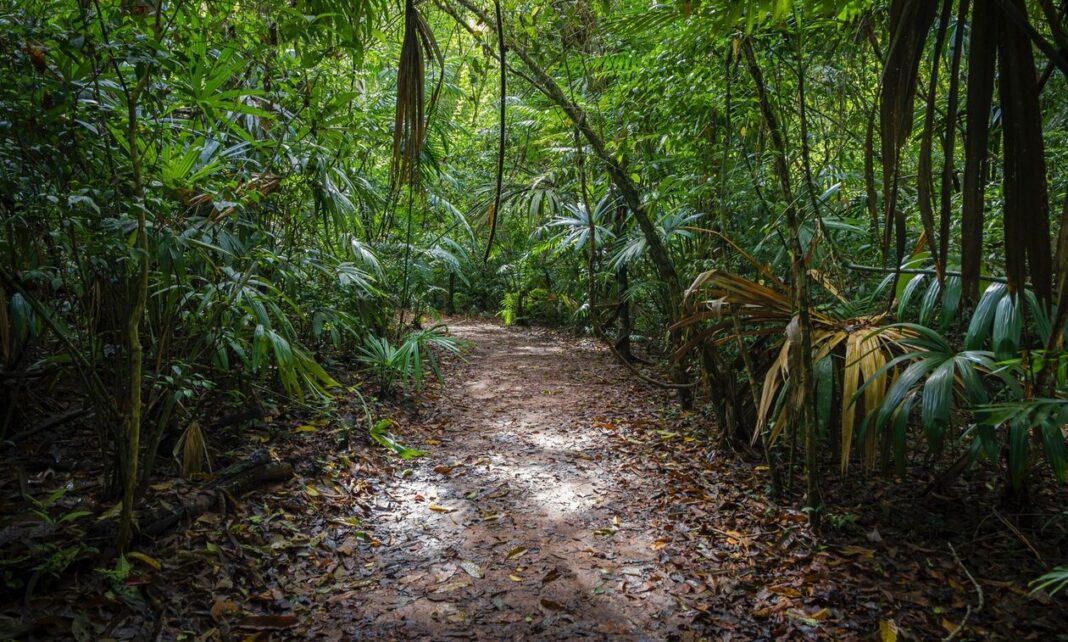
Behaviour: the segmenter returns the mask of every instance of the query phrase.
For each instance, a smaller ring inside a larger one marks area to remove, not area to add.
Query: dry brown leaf
[[[240,611],[239,605],[232,601],[225,600],[220,598],[215,600],[210,610],[210,617],[217,622],[221,620],[224,617]]]
[[[567,611],[566,607],[562,604],[553,600],[545,598],[540,599],[540,605],[544,608],[548,610],[557,611]]]
[[[482,579],[484,575],[482,569],[474,561],[464,560],[459,563],[460,567],[470,576],[477,579]]]

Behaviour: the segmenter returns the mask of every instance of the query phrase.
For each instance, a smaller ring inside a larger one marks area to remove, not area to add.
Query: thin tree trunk
[[[973,12],[970,32],[966,110],[968,119],[965,140],[965,164],[963,184],[963,201],[961,215],[961,251],[962,295],[965,302],[972,304],[978,302],[983,235],[983,215],[986,166],[988,155],[990,113],[994,87],[996,40],[996,8],[989,2],[977,1]]]
[[[617,308],[620,325],[615,344],[616,349],[623,358],[632,363],[636,361],[632,351],[631,338],[633,331],[633,323],[629,301],[625,297],[630,285],[626,265],[621,265],[616,272],[617,290],[619,299]]]
[[[449,276],[446,302],[445,307],[446,315],[453,315],[455,311],[454,306],[455,282],[456,277],[455,272],[450,271]]]
[[[816,453],[817,443],[812,368],[811,326],[807,271],[799,234],[800,222],[791,185],[784,138],[768,96],[766,86],[750,40],[743,41],[743,49],[756,89],[758,101],[771,139],[774,153],[774,169],[787,204],[785,213],[789,236],[789,250],[791,258],[796,324],[792,322],[787,329],[787,339],[797,353],[796,369],[791,376],[796,378],[797,399],[804,438],[806,477],[806,502],[812,527],[818,530],[820,519],[820,496]]]
[[[965,18],[969,7],[969,0],[960,0],[954,34],[950,75],[950,86],[948,95],[943,144],[943,164],[940,189],[939,258],[944,270],[947,264],[952,213],[951,203],[952,199],[951,194],[955,179],[954,175],[957,119],[959,102],[960,76]]]
[[[935,124],[935,103],[939,77],[940,62],[948,28],[949,18],[952,8],[952,0],[943,0],[940,12],[926,101],[927,105],[922,132],[917,183],[917,199],[923,227],[931,257],[934,262],[939,283],[945,283],[945,266],[942,261],[939,251],[940,240],[936,235],[934,224],[933,197],[933,166],[932,153]]]
[[[1052,257],[1050,247],[1049,216],[1042,122],[1031,42],[1024,30],[1008,19],[999,20],[999,84],[1004,146],[1003,172],[1005,252],[1006,270],[1010,290],[1023,289],[1029,275],[1034,292],[1040,301],[1048,303],[1051,298]],[[1026,7],[1021,0],[1006,0],[1007,8],[1012,7],[1026,20]]]
[[[140,328],[147,301],[149,262],[141,155],[139,149],[139,132],[138,107],[139,97],[148,83],[148,74],[146,70],[137,84],[127,95],[128,126],[127,137],[132,173],[133,205],[136,210],[137,230],[136,242],[137,262],[137,275],[134,301],[127,320],[128,366],[127,384],[129,388],[124,425],[123,495],[119,534],[119,547],[124,550],[131,540],[133,532],[133,508],[138,484],[142,403],[143,348],[140,335]]]

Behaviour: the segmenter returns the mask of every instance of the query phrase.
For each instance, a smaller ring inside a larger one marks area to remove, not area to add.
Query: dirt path
[[[421,459],[388,490],[388,508],[378,516],[375,534],[384,544],[368,575],[376,580],[347,605],[355,609],[361,634],[369,638],[511,638],[572,639],[580,636],[612,638],[662,638],[688,619],[676,600],[660,588],[657,545],[646,524],[633,522],[631,513],[657,492],[660,480],[635,476],[625,454],[608,446],[613,423],[635,413],[639,403],[651,403],[604,351],[591,342],[564,342],[543,331],[517,329],[482,323],[451,324],[450,332],[475,344],[467,365],[452,373],[437,404],[440,436],[430,440],[433,456]]]

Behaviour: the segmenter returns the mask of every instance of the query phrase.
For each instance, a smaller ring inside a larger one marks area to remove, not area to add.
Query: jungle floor
[[[638,383],[598,344],[542,329],[508,328],[485,321],[454,318],[448,329],[473,344],[464,361],[446,361],[444,386],[435,384],[419,400],[393,409],[397,439],[428,454],[408,461],[362,441],[338,452],[336,426],[313,416],[280,418],[262,436],[274,457],[295,463],[295,479],[242,497],[239,509],[209,512],[152,543],[142,542],[120,589],[92,568],[0,611],[0,636],[6,624],[21,630],[19,638],[242,640],[295,639],[883,639],[1056,639],[1068,632],[1066,600],[1028,595],[1027,582],[1054,563],[1065,563],[1063,514],[1042,521],[1011,512],[988,490],[985,504],[956,498],[987,482],[973,479],[936,494],[923,494],[924,483],[876,484],[857,478],[835,482],[826,532],[814,538],[796,499],[771,501],[765,466],[711,448],[695,436],[710,424],[706,416],[676,412],[666,394]],[[162,498],[187,492],[185,482],[164,482],[153,489]],[[1043,499],[1063,511],[1063,494]]]

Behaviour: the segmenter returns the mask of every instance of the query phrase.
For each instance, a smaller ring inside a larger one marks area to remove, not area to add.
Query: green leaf
[[[945,332],[955,320],[957,316],[962,295],[962,281],[960,277],[954,276],[950,276],[945,279],[945,286],[942,295],[942,306],[940,320],[940,331]]]
[[[1044,454],[1058,481],[1063,483],[1066,479],[1066,473],[1068,473],[1068,454],[1066,454],[1065,439],[1061,429],[1061,423],[1048,421],[1037,427],[1042,440]]]
[[[1012,296],[1004,296],[998,303],[993,324],[992,337],[995,356],[998,360],[1007,360],[1018,356],[1021,336],[1021,320],[1018,299]]]
[[[965,336],[964,345],[965,350],[976,350],[981,349],[986,339],[998,305],[1007,292],[1007,285],[999,283],[994,283],[987,288],[977,304]]]
[[[1021,488],[1029,463],[1030,427],[1025,418],[1019,417],[1010,424],[1009,431],[1008,464],[1011,486],[1017,490]]]
[[[948,359],[936,367],[924,383],[921,408],[921,418],[927,440],[936,457],[941,452],[945,430],[948,425],[952,406],[955,363],[954,359]]]
[[[387,418],[377,421],[369,430],[369,434],[374,441],[380,445],[392,451],[404,460],[408,460],[429,454],[424,451],[414,449],[404,446],[398,442],[390,435],[389,430],[394,424],[392,419]]]
[[[931,285],[929,286],[921,303],[919,317],[920,324],[929,325],[939,300],[941,292],[941,286],[937,280],[932,279]]]

